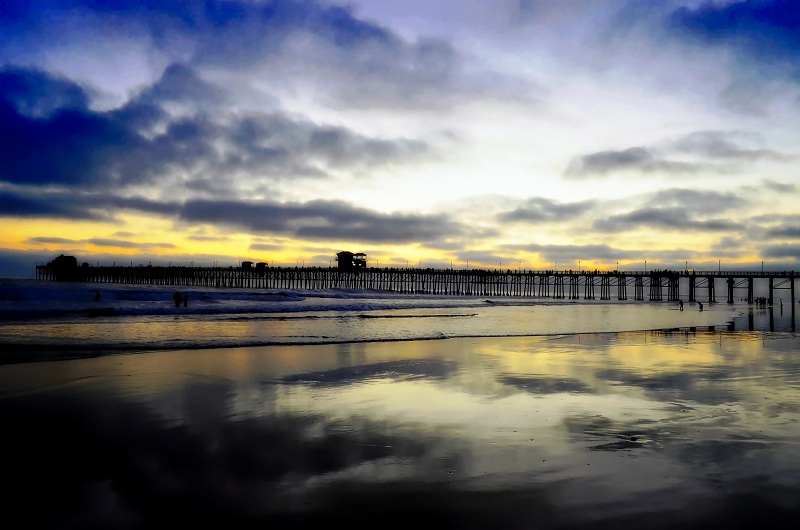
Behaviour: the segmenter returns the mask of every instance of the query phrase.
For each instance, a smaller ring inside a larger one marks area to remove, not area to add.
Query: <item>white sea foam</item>
[[[365,312],[378,310],[465,307],[478,307],[486,304],[486,299],[479,297],[422,295],[344,289],[322,290],[318,291],[226,288],[202,288],[194,287],[55,282],[13,279],[0,281],[0,319],[47,318],[81,315],[100,316],[199,314],[242,314],[336,311]],[[530,305],[564,303],[563,301],[527,298],[515,300],[497,300],[493,302],[503,305]],[[188,296],[188,306],[175,306],[173,296],[176,291]]]

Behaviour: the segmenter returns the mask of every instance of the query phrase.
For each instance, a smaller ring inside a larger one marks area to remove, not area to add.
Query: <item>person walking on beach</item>
[[[699,309],[701,311],[703,311],[703,305],[702,303],[698,301]]]
[[[679,300],[679,305],[680,311],[683,311],[684,309],[684,305],[682,300]]]
[[[183,306],[186,307],[188,306],[188,293],[184,293],[183,296]]]
[[[175,306],[175,307],[179,307],[182,299],[181,296],[181,294],[177,291],[176,291],[173,298],[174,298]]]

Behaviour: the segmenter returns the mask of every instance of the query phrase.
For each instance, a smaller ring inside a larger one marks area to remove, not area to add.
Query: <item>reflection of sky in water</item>
[[[751,305],[743,308],[742,315],[736,317],[733,321],[734,328],[738,330],[781,331],[796,331],[796,324],[797,318],[796,311],[792,308],[791,304],[787,304],[786,307],[782,307],[776,303],[774,306],[766,307],[755,306]]]
[[[445,512],[509,513],[522,522],[544,511],[564,524],[615,520],[661,513],[678,522],[733,507],[744,498],[773,510],[796,510],[800,491],[800,356],[794,335],[761,333],[651,333],[528,338],[478,339],[169,352],[0,367],[0,395],[6,404],[46,398],[72,403],[65,413],[92,419],[93,436],[119,438],[120,450],[148,463],[129,471],[139,488],[157,488],[169,482],[172,494],[213,504],[223,511],[261,516],[293,506],[301,513],[312,514],[374,498],[380,494],[437,495],[436,507]],[[174,444],[186,448],[176,469],[162,452]],[[125,485],[127,474],[114,480]]]

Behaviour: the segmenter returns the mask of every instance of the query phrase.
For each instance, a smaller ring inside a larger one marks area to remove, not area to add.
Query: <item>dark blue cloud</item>
[[[23,189],[22,191],[0,191],[0,217],[35,218],[83,220],[111,220],[119,211],[135,211],[167,216],[177,215],[181,205],[177,203],[155,201],[138,197],[121,197],[108,193],[75,193],[67,191],[54,192],[48,191]]]
[[[31,186],[53,185],[82,189],[123,189],[132,185],[149,184],[169,178],[177,171],[193,176],[184,183],[187,188],[199,190],[203,181],[210,181],[222,174],[234,175],[247,171],[274,179],[325,175],[329,168],[344,169],[400,162],[425,154],[428,148],[423,142],[401,139],[375,139],[361,136],[345,128],[325,126],[281,113],[252,113],[231,117],[225,110],[211,114],[206,109],[225,98],[224,90],[201,80],[190,67],[173,64],[166,69],[162,77],[120,108],[108,111],[93,111],[87,104],[90,96],[77,84],[37,70],[17,68],[0,69],[0,182]],[[175,116],[167,111],[175,103],[185,111]],[[233,176],[224,183],[229,192],[237,187]]]
[[[765,258],[770,259],[788,259],[796,261],[800,260],[800,246],[796,245],[774,245],[762,247],[760,254]]]
[[[71,245],[87,243],[100,247],[107,247],[146,250],[151,250],[154,248],[175,248],[175,245],[171,243],[155,242],[146,242],[142,243],[118,239],[100,238],[78,239],[74,239],[51,237],[43,237],[33,237],[28,239],[27,242],[33,244],[41,244],[48,245],[52,244],[61,245]]]
[[[782,226],[774,227],[766,230],[763,236],[767,239],[778,239],[785,240],[787,239],[796,240],[800,239],[800,225],[798,224],[791,225],[787,224]]]
[[[759,134],[736,131],[722,131],[707,130],[692,132],[671,142],[670,149],[676,152],[701,156],[710,159],[744,162],[762,160],[784,161],[790,158],[778,151],[760,147],[761,139]]]
[[[120,123],[100,114],[70,110],[61,111],[48,120],[38,120],[27,118],[7,108],[0,108],[0,165],[3,169],[0,178],[5,181],[17,184],[41,185],[56,184],[83,187],[129,183],[140,180],[137,174],[129,164],[134,166],[136,151],[143,147],[144,140]]]
[[[97,12],[117,15],[124,14],[130,16],[145,16],[166,15],[182,21],[189,25],[195,22],[197,15],[197,8],[202,5],[217,2],[201,1],[174,1],[152,0],[55,0],[53,5],[70,9],[75,8],[82,8]]]
[[[82,241],[98,246],[105,247],[142,249],[159,248],[175,248],[175,245],[171,243],[155,242],[149,242],[141,243],[117,239],[101,238],[91,238]]]
[[[518,244],[508,244],[503,247],[515,251],[533,252],[541,255],[543,261],[553,263],[561,263],[560,269],[569,268],[573,264],[577,265],[577,260],[582,257],[605,261],[636,259],[640,255],[638,251],[619,249],[603,244],[573,245]]]
[[[594,220],[593,227],[596,231],[608,233],[615,233],[633,230],[644,227],[656,228],[662,230],[688,230],[698,232],[735,232],[746,228],[743,224],[725,219],[708,219],[702,220],[696,219],[692,209],[685,207],[661,207],[657,208],[645,207],[625,214],[615,215],[602,219]]]
[[[377,41],[385,43],[395,42],[396,38],[387,30],[379,26],[355,18],[349,8],[338,6],[332,6],[319,12],[319,22],[329,29],[335,43],[340,46],[349,46],[355,43],[368,41],[373,42]]]
[[[747,200],[732,193],[725,193],[713,191],[673,188],[658,191],[647,201],[646,206],[653,208],[679,208],[689,212],[700,212],[704,215],[715,214],[741,208],[748,204]]]
[[[702,169],[701,165],[675,160],[669,160],[656,155],[648,148],[636,146],[622,150],[609,150],[579,156],[572,159],[564,173],[565,178],[576,179],[606,175],[613,173],[625,171],[633,171],[645,173],[684,174],[697,172]]]
[[[265,201],[229,201],[193,200],[186,203],[179,214],[182,220],[193,223],[207,223],[233,226],[244,229],[252,233],[268,233],[290,235],[301,238],[326,240],[333,239],[391,243],[400,243],[437,240],[462,235],[466,228],[444,215],[402,214],[386,214],[350,205],[341,201],[316,200],[303,203],[281,203]]]
[[[140,105],[162,105],[166,103],[193,103],[199,105],[209,105],[225,101],[225,95],[223,90],[201,79],[191,67],[181,63],[173,63],[166,68],[158,81],[140,92],[131,102]]]
[[[238,77],[250,75],[278,85],[283,84],[325,94],[341,104],[362,107],[366,105],[390,107],[407,106],[437,107],[453,105],[453,100],[465,94],[489,92],[514,97],[531,97],[532,85],[521,91],[517,81],[512,89],[508,81],[494,75],[490,83],[463,70],[460,56],[450,43],[440,39],[421,38],[411,43],[389,28],[358,17],[352,9],[322,1],[275,0],[268,2],[202,0],[188,0],[184,2],[36,2],[35,7],[8,11],[0,24],[0,62],[18,62],[21,57],[35,65],[54,48],[68,51],[74,48],[83,53],[95,47],[129,46],[131,42],[137,42],[168,62],[185,62],[195,68],[209,67],[218,73],[222,70]],[[53,27],[67,28],[54,36]]]
[[[0,99],[13,107],[15,111],[23,115],[35,118],[47,117],[55,111],[61,109],[70,109],[83,110],[87,108],[90,99],[82,87],[68,80],[59,78],[39,70],[19,68],[10,66],[0,69]]]
[[[50,197],[30,196],[9,192],[0,192],[0,217],[45,218],[60,218],[86,220],[98,219],[100,217],[80,205],[68,200],[54,200]]]
[[[345,47],[368,41],[389,43],[398,40],[392,32],[380,26],[357,18],[349,7],[322,4],[316,1],[278,0],[267,2],[252,2],[241,0],[186,0],[179,2],[155,0],[65,0],[35,1],[28,2],[3,2],[0,11],[0,27],[11,33],[39,32],[45,29],[41,22],[45,15],[51,20],[65,20],[78,14],[89,13],[102,20],[136,24],[146,29],[159,47],[169,48],[175,45],[174,38],[178,36],[192,36],[200,41],[213,35],[222,35],[226,30],[245,31],[248,38],[260,37],[257,42],[251,42],[250,48],[257,49],[265,42],[280,44],[280,37],[291,31],[305,30],[326,36],[334,45]],[[257,26],[258,32],[248,32]],[[216,40],[214,44],[225,44]]]
[[[795,0],[750,0],[723,5],[710,2],[698,8],[683,7],[673,12],[667,21],[671,31],[695,39],[703,44],[729,47],[769,63],[777,61],[787,61],[800,65],[800,4]]]
[[[585,213],[594,206],[594,201],[584,201],[564,204],[557,201],[537,197],[528,199],[519,207],[513,210],[501,213],[497,215],[497,220],[501,222],[525,222],[529,223],[560,222],[573,219]]]
[[[615,150],[608,150],[577,156],[572,159],[564,173],[564,177],[576,179],[600,176],[627,171],[634,171],[642,173],[683,174],[697,173],[704,171],[711,173],[727,174],[736,169],[729,164],[734,162],[739,169],[744,164],[762,161],[785,162],[791,160],[791,156],[780,151],[761,147],[761,138],[759,134],[737,131],[700,130],[692,132],[666,142],[659,146],[638,146]],[[684,159],[686,155],[691,156],[689,160]]]
[[[41,19],[43,15],[62,14],[74,13],[78,10],[110,16],[127,17],[154,18],[158,16],[164,16],[179,20],[189,25],[195,22],[197,9],[205,3],[228,3],[224,2],[186,1],[138,0],[28,0],[24,2],[0,2],[0,21],[8,25],[28,26],[32,25],[34,20]]]
[[[338,239],[389,243],[440,240],[462,235],[466,232],[466,228],[445,215],[406,214],[400,213],[387,214],[337,201],[318,200],[301,203],[284,203],[268,201],[222,200],[191,200],[184,203],[152,200],[139,197],[120,197],[110,193],[93,193],[0,191],[0,217],[88,220],[113,220],[114,216],[123,211],[143,212],[190,223],[238,227],[251,233],[287,235],[312,239]]]
[[[112,114],[91,111],[87,107],[88,95],[79,85],[36,70],[5,68],[0,71],[0,169],[0,180],[16,184],[41,185],[57,184],[84,187],[141,180],[135,167],[141,162],[140,153],[147,142],[122,120]]]

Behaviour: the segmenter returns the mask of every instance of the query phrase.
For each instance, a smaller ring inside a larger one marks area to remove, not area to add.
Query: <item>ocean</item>
[[[698,305],[686,302],[682,312],[675,302],[571,300],[406,295],[372,291],[283,291],[236,289],[179,289],[189,300],[176,306],[171,287],[0,280],[0,416],[8,519],[35,528],[147,528],[178,525],[206,527],[440,525],[450,528],[793,528],[800,515],[800,350],[791,303],[759,308],[742,302]]]

